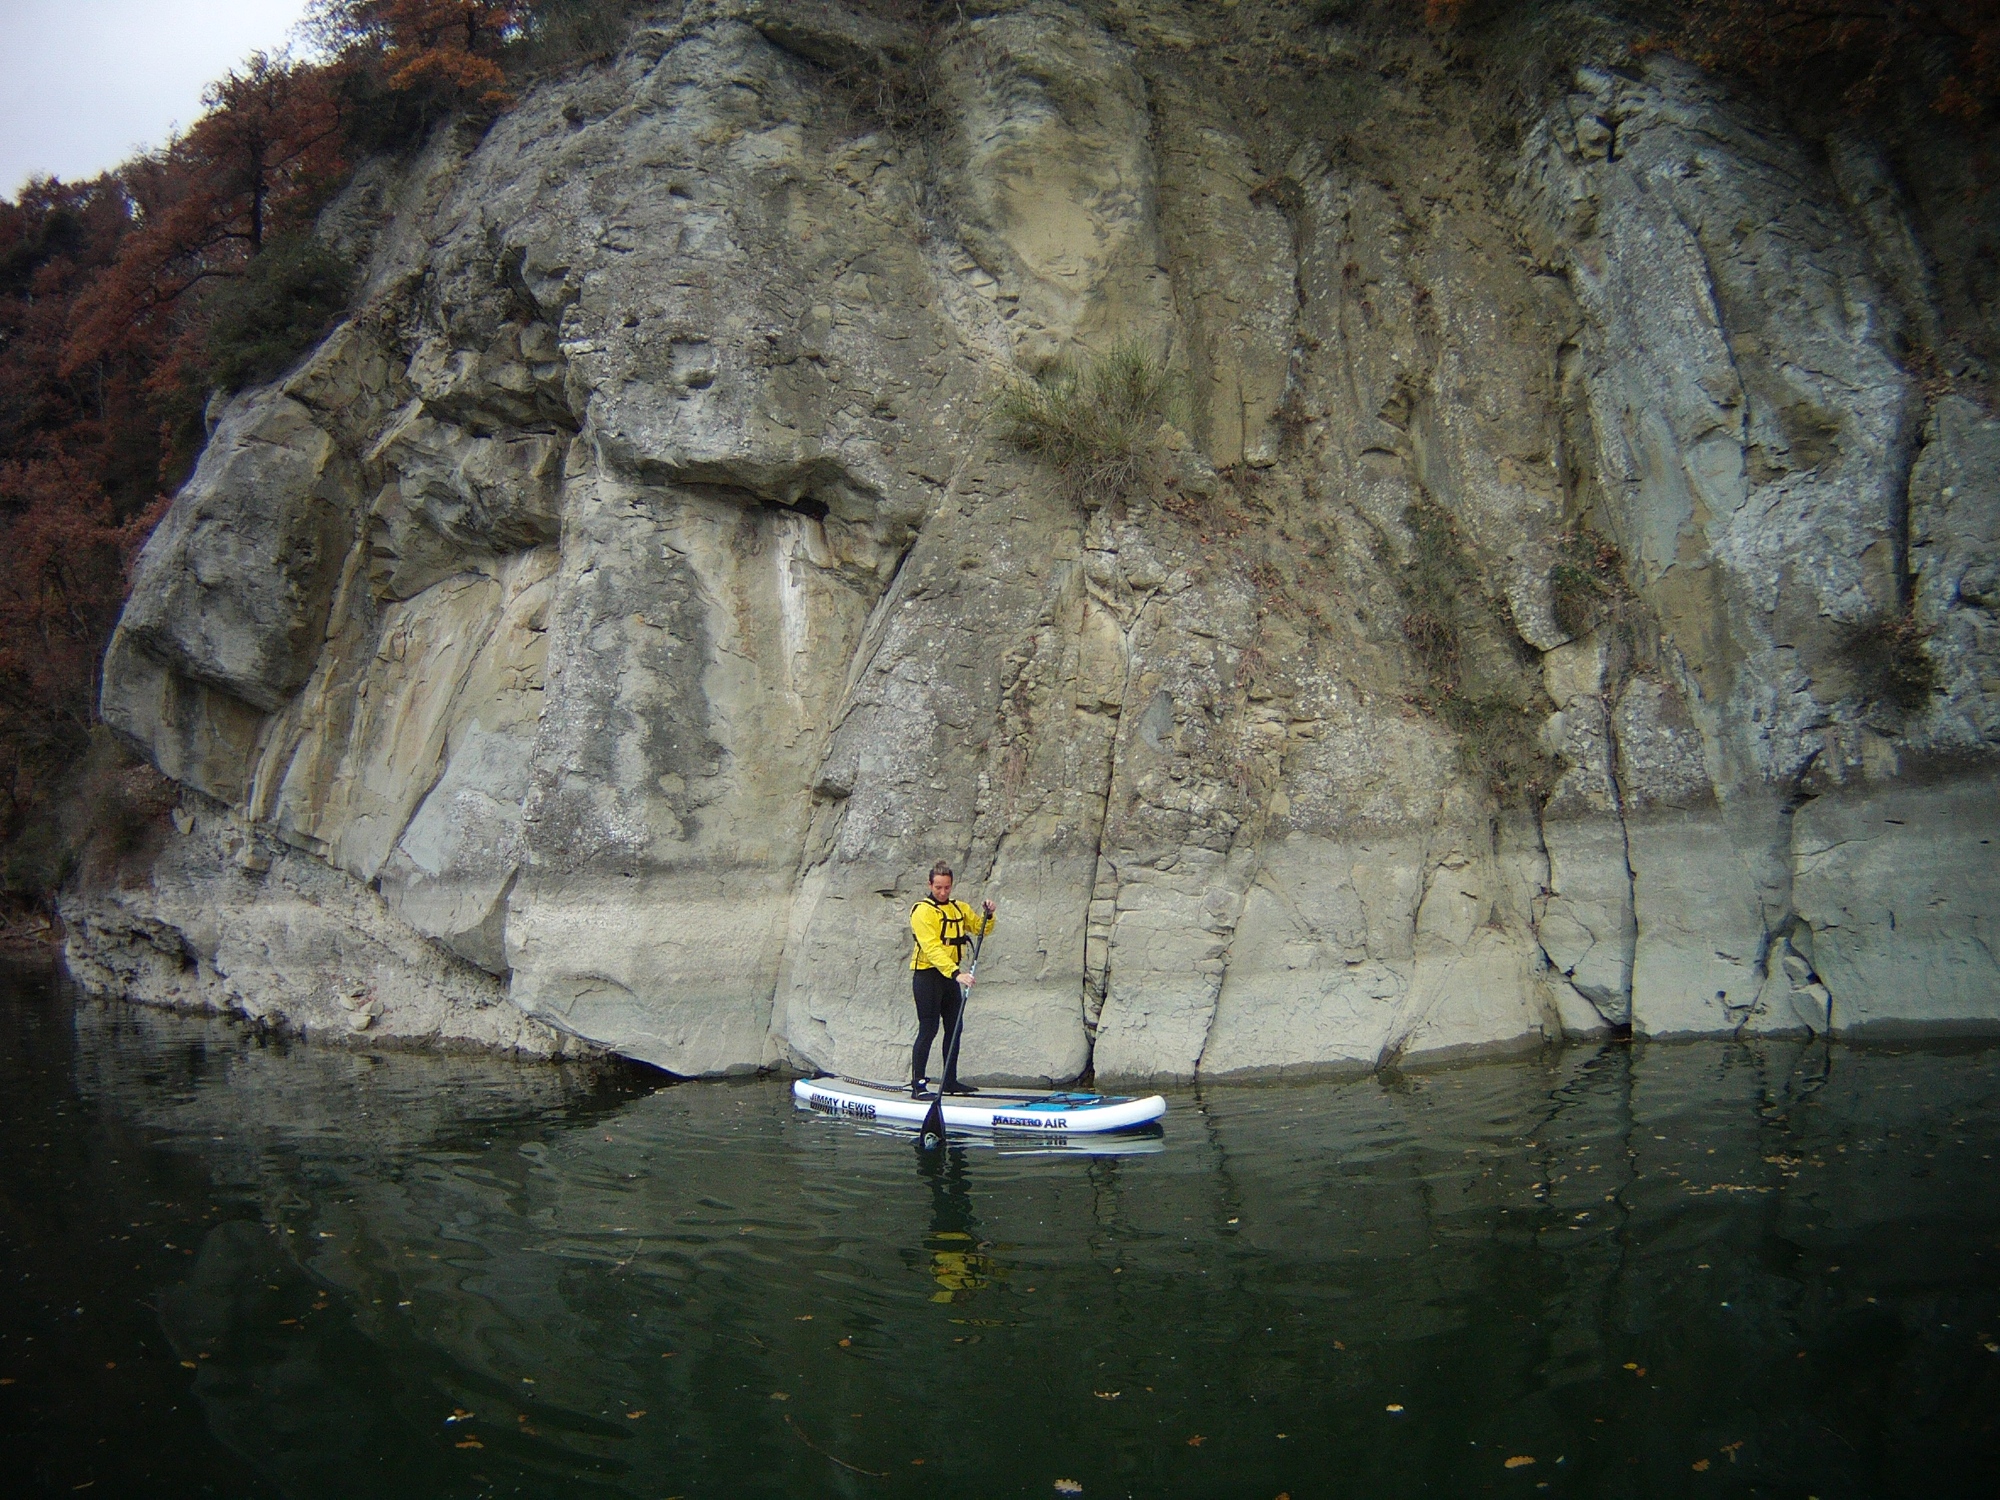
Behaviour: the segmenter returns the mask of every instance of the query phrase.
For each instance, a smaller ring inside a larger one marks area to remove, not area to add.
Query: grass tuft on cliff
[[[1556,623],[1564,633],[1576,639],[1587,635],[1600,624],[1626,615],[1631,593],[1625,584],[1621,557],[1615,544],[1580,523],[1558,538],[1558,559],[1549,574],[1550,600]]]
[[[1480,690],[1468,665],[1467,610],[1491,615],[1502,638],[1514,637],[1497,601],[1484,589],[1450,514],[1428,496],[1407,506],[1403,518],[1409,541],[1404,559],[1392,574],[1403,610],[1402,633],[1422,674],[1416,704],[1440,720],[1456,734],[1463,771],[1482,780],[1497,799],[1505,802],[1544,797],[1556,771],[1538,740],[1545,705],[1518,699],[1504,691]]]
[[[1123,496],[1143,474],[1160,426],[1170,420],[1177,404],[1175,384],[1163,361],[1137,345],[1125,344],[1098,358],[1082,362],[1061,361],[1033,379],[1015,379],[1001,395],[996,410],[1005,437],[1016,447],[1048,465],[1059,475],[1068,494],[1091,509]]]

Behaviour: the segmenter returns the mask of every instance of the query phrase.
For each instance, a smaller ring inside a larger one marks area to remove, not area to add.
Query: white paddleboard
[[[1050,1138],[1133,1130],[1158,1120],[1166,1113],[1166,1102],[1161,1096],[1113,1096],[1071,1091],[1029,1092],[983,1090],[975,1096],[947,1096],[942,1104],[946,1128],[1040,1135]],[[912,1098],[907,1088],[895,1089],[840,1078],[798,1079],[793,1090],[798,1107],[871,1122],[920,1126],[930,1108],[930,1098]]]

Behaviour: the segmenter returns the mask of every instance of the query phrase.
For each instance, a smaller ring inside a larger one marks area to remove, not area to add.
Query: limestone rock
[[[1897,305],[1871,278],[1867,252],[1804,149],[1688,67],[1654,60],[1637,81],[1591,66],[1577,72],[1574,91],[1532,130],[1515,196],[1537,254],[1563,270],[1583,316],[1581,376],[1612,533],[1696,682],[1695,715],[1721,758],[1711,769],[1723,791],[1793,775],[1824,746],[1824,723],[1812,680],[1832,659],[1841,628],[1895,607],[1893,522],[1914,433],[1914,391],[1890,350]],[[1580,120],[1612,133],[1615,151],[1593,142]]]
[[[171,837],[146,887],[76,894],[65,905],[67,967],[86,990],[168,1008],[236,1014],[294,1035],[335,1042],[501,1051],[537,1058],[588,1049],[524,1017],[492,977],[440,952],[390,916],[374,893],[309,855],[263,841],[221,807],[197,799],[183,805],[194,814],[190,832]],[[247,867],[237,856],[258,849],[263,869]],[[352,1023],[357,1011],[371,1017],[361,1036]]]
[[[1939,401],[1910,481],[1910,551],[1915,619],[1929,634],[1922,648],[1936,668],[1942,695],[1917,731],[1923,741],[1962,754],[2000,744],[2000,420],[1955,395]]]
[[[695,0],[637,25],[617,58],[539,80],[483,133],[445,127],[404,164],[369,166],[329,210],[324,231],[368,258],[354,312],[281,383],[220,403],[207,452],[146,550],[103,672],[103,716],[190,790],[150,884],[68,896],[71,964],[95,988],[255,1015],[337,1040],[622,1051],[686,1076],[792,1066],[899,1082],[910,1064],[909,913],[936,858],[1001,905],[968,1020],[964,1070],[989,1080],[1206,1079],[1390,1066],[1627,1027],[1637,1036],[1994,1022],[1987,837],[2000,699],[1994,614],[2000,443],[1968,353],[1942,394],[1904,370],[1905,340],[1983,340],[1972,245],[1900,166],[1935,148],[1799,139],[1727,86],[1580,18],[1559,91],[1519,90],[1519,48],[1546,46],[1523,7],[1441,43],[1390,5],[1303,30],[1273,7],[1021,0],[920,16],[835,1]],[[1086,507],[989,421],[1006,382],[1122,346],[1144,349],[1190,399],[1142,443],[1142,481]],[[1860,678],[1853,642],[1888,625],[1936,671],[1930,701],[1890,712]]]
[[[1832,996],[1835,1029],[1888,1031],[1926,1024],[1985,1024],[2000,980],[1994,926],[2000,907],[2000,855],[1995,855],[1992,781],[1874,788],[1817,798],[1798,812],[1796,906],[1811,931],[1813,968]]]
[[[230,405],[192,478],[141,553],[121,627],[128,645],[191,680],[206,684],[267,712],[280,706],[311,674],[340,566],[354,529],[355,474],[347,457],[301,403],[274,391],[250,392]]]
[[[942,57],[955,118],[945,157],[958,233],[986,293],[1000,302],[1017,362],[1034,371],[1077,345],[1103,352],[1115,343],[1157,340],[1170,325],[1172,290],[1162,264],[1158,211],[1158,167],[1151,148],[1145,82],[1129,49],[1077,7],[1052,0],[1033,1],[973,19]]]

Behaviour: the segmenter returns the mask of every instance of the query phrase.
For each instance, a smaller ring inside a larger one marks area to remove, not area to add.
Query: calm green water
[[[1712,1495],[1990,1495],[2000,1448],[2000,1047],[1858,1050],[1787,1043],[1591,1049],[1394,1080],[1177,1093],[1163,1138],[1132,1155],[1016,1154],[971,1145],[928,1167],[905,1141],[794,1110],[783,1082],[661,1087],[641,1076],[288,1047],[225,1024],[78,1001],[46,981],[0,977],[0,1453],[32,1493],[342,1496],[1057,1496],[1084,1496]]]

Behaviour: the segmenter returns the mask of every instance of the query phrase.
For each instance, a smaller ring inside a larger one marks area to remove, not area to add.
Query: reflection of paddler
[[[956,1232],[932,1236],[927,1243],[931,1255],[930,1274],[943,1290],[933,1294],[932,1301],[952,1302],[957,1293],[980,1289],[990,1284],[991,1260],[979,1251],[977,1243],[970,1236]]]
[[[950,1303],[963,1294],[988,1286],[996,1275],[1004,1275],[984,1252],[973,1213],[966,1173],[966,1149],[954,1145],[941,1153],[931,1153],[919,1161],[919,1171],[930,1181],[933,1203],[930,1231],[923,1243],[930,1259],[926,1270],[941,1289],[931,1295],[933,1301]]]

